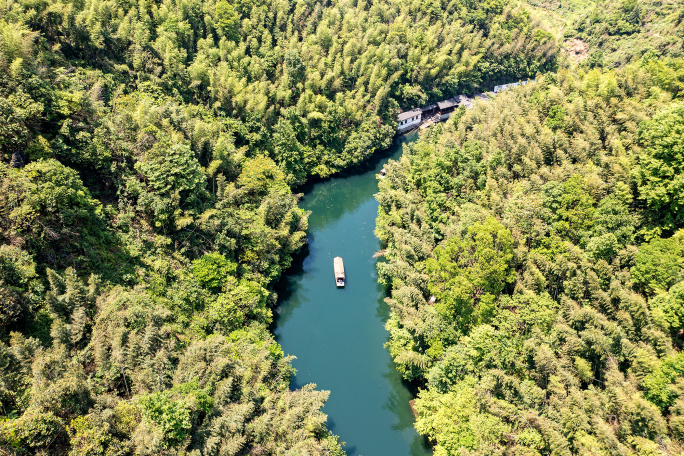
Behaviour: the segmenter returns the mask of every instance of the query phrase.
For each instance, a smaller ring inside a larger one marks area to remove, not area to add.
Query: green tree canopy
[[[645,147],[644,154],[639,157],[639,165],[635,170],[640,198],[644,199],[655,215],[667,229],[673,229],[684,225],[684,103],[677,103],[658,114],[650,121],[643,124],[640,128],[640,139]]]
[[[227,39],[237,42],[240,38],[240,20],[238,15],[233,6],[226,0],[217,1],[215,8],[217,20],[217,25]]]
[[[506,284],[513,280],[514,272],[509,268],[512,257],[512,240],[510,232],[494,218],[488,218],[484,221],[476,223],[468,229],[467,233],[463,238],[453,237],[442,246],[437,247],[434,252],[435,258],[426,260],[427,271],[430,276],[430,291],[437,297],[436,310],[446,318],[455,318],[465,327],[474,322],[487,321],[491,316],[495,306],[494,302]]]
[[[648,293],[654,293],[658,291],[667,291],[670,287],[684,278],[684,250],[678,238],[655,238],[649,242],[641,245],[635,257],[635,265],[630,269],[635,283]]]

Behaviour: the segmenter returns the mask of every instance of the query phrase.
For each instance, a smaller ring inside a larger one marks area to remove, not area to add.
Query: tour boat
[[[343,261],[341,257],[334,257],[334,270],[336,286],[340,288],[345,286],[345,275]]]

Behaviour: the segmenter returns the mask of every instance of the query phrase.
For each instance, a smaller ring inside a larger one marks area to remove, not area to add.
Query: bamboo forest
[[[0,0],[0,455],[339,456],[684,456],[684,0]]]

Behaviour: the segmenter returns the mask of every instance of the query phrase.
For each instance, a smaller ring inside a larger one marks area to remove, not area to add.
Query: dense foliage
[[[644,54],[651,53],[662,56],[680,57],[684,56],[684,2],[680,0],[565,0],[561,1],[545,0],[528,0],[529,4],[536,7],[544,17],[544,23],[554,24],[557,28],[562,29],[566,45],[577,60],[590,67],[616,68],[640,59]]]
[[[340,454],[340,444],[327,430],[321,408],[328,395],[309,386],[292,392],[287,389],[294,370],[267,330],[277,298],[271,287],[306,240],[307,218],[290,189],[310,176],[326,176],[359,163],[392,140],[398,109],[454,94],[494,80],[532,76],[556,64],[557,44],[526,10],[503,0],[446,3],[266,1],[257,0],[71,1],[23,0],[0,4],[0,380],[1,451],[23,454],[258,454]]]
[[[290,454],[340,454],[338,440],[327,431],[321,409],[328,395],[309,386],[289,392],[292,365],[267,330],[277,298],[272,286],[306,240],[307,218],[290,189],[312,176],[327,176],[362,161],[392,140],[398,110],[500,80],[527,77],[555,66],[558,46],[550,33],[525,9],[504,0],[415,3],[342,1],[329,3],[259,0],[69,1],[23,0],[0,4],[0,439],[1,451],[22,454]]]
[[[684,55],[684,27],[682,23],[684,19],[684,3],[678,0],[672,1],[651,1],[623,0],[619,2],[600,2],[580,12],[572,27],[565,32],[566,36],[575,36],[589,44],[592,50],[589,61],[591,65],[603,65],[607,67],[615,67],[638,59],[647,52],[654,52],[660,55],[680,56]]]
[[[275,296],[267,289],[304,241],[308,215],[298,208],[277,165],[267,157],[247,160],[232,184],[219,176],[211,205],[199,213],[211,195],[203,173],[188,145],[167,145],[153,140],[149,153],[134,164],[138,171],[121,177],[118,209],[95,199],[73,170],[53,159],[37,160],[20,169],[2,165],[0,207],[3,243],[0,247],[1,308],[0,377],[0,407],[4,416],[0,436],[4,451],[21,454],[166,454],[195,449],[205,454],[246,454],[253,450],[277,455],[291,450],[313,454],[341,454],[340,446],[325,428],[326,417],[320,412],[328,393],[315,391],[311,385],[292,392],[288,388],[294,370],[267,330]],[[169,160],[156,160],[155,150],[164,150]],[[98,272],[81,278],[84,271]],[[166,134],[179,134],[169,127]]]
[[[19,0],[0,4],[0,451],[17,454],[123,455],[128,454],[342,454],[337,438],[327,430],[321,409],[328,395],[311,385],[290,392],[292,366],[268,330],[277,297],[272,287],[306,241],[307,217],[291,190],[311,176],[325,177],[357,164],[390,143],[399,110],[557,69],[559,57],[555,30],[525,4],[506,0],[336,1],[236,0]],[[682,270],[681,127],[684,64],[678,59],[655,60],[656,53],[678,56],[680,42],[667,38],[665,45],[640,48],[628,57],[594,58],[592,66],[621,64],[650,50],[639,64],[616,73],[559,74],[467,113],[460,111],[451,124],[435,129],[392,168],[381,192],[380,236],[391,246],[390,261],[381,266],[383,280],[393,286],[390,348],[405,376],[427,386],[418,402],[419,430],[434,438],[438,452],[479,451],[579,452],[588,447],[623,453],[659,447],[678,452],[684,419],[681,391]],[[597,8],[572,29],[600,49],[599,36],[652,37],[650,8],[626,1]],[[664,14],[664,30],[682,30],[674,2],[653,2]]]
[[[290,188],[311,176],[326,176],[359,162],[388,144],[394,132],[396,111],[496,82],[533,76],[556,65],[557,45],[552,35],[525,8],[502,0],[441,2],[316,2],[108,1],[61,2],[25,0],[0,6],[0,264],[0,376],[1,442],[4,451],[25,454],[141,454],[193,452],[204,454],[339,454],[340,446],[326,428],[321,408],[328,394],[308,387],[292,392],[287,389],[293,368],[267,330],[276,297],[271,287],[305,241],[308,215],[298,208]]]
[[[414,407],[418,416],[416,428],[434,443],[436,455],[676,455],[684,453],[684,357],[681,352],[684,308],[684,225],[681,202],[684,118],[682,61],[670,58],[658,61],[648,56],[619,70],[563,71],[538,78],[536,82],[504,93],[427,130],[418,141],[407,146],[401,160],[388,164],[386,178],[380,182],[377,234],[387,243],[387,261],[379,263],[380,280],[391,288],[388,347],[404,377],[422,386]]]
[[[307,175],[326,176],[365,159],[377,149],[387,147],[395,129],[395,115],[400,107],[409,107],[456,94],[493,81],[533,76],[555,66],[557,46],[553,37],[524,8],[508,4],[508,0],[429,2],[380,1],[372,4],[347,0],[326,4],[309,1],[257,0],[235,2],[206,0],[122,1],[51,2],[29,1],[11,2],[1,9],[0,33],[3,37],[4,66],[22,80],[21,91],[14,87],[4,109],[11,120],[0,135],[0,142],[23,148],[35,139],[35,127],[57,135],[57,143],[46,137],[58,158],[105,169],[100,172],[107,173],[109,126],[96,106],[130,108],[144,92],[148,103],[159,102],[163,95],[180,104],[191,102],[207,109],[190,115],[193,121],[214,115],[240,145],[247,145],[251,151],[265,151],[283,168],[288,184],[302,183]],[[199,136],[194,144],[202,165],[216,171],[225,158],[213,151],[208,129],[199,127],[185,132]],[[34,55],[26,48],[40,39],[41,48],[54,50],[34,69],[39,80],[27,86],[22,76]],[[55,90],[45,93],[48,80]]]

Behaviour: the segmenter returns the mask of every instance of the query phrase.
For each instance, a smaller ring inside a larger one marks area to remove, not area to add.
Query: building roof
[[[400,121],[406,120],[418,115],[422,114],[421,108],[417,108],[410,111],[403,112],[401,113],[397,116],[397,120]]]
[[[458,106],[464,106],[469,109],[472,105],[472,99],[471,99],[467,96],[463,94],[461,94],[453,98]]]
[[[431,111],[432,110],[437,109],[437,104],[433,104],[420,108],[423,112],[427,111]]]
[[[458,103],[455,98],[450,98],[450,99],[438,102],[437,104],[440,110],[442,110],[450,108],[456,106]]]

